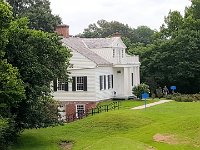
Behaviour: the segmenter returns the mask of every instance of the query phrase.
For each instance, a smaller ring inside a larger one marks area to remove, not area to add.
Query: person
[[[156,94],[159,99],[163,96],[162,89],[161,87],[160,87],[156,89]]]
[[[167,87],[165,85],[163,89],[163,94],[166,95],[170,92],[169,91]]]

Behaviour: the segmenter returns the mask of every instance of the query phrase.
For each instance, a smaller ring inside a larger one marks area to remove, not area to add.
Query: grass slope
[[[50,128],[26,130],[20,138],[18,143],[11,148],[14,150],[61,150],[59,143],[64,140],[73,141],[73,150],[131,150],[129,149],[138,150],[200,150],[200,103],[184,103],[172,102],[163,104],[148,108],[145,110],[130,110],[129,108],[133,106],[141,105],[141,102],[129,101],[122,101],[120,110],[111,111],[93,116],[62,126]],[[176,144],[170,144],[159,142],[155,142],[152,137],[156,134],[167,134],[176,136]]]

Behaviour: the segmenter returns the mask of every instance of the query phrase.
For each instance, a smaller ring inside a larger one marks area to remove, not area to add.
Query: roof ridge
[[[109,65],[113,64],[111,63],[94,52],[92,51],[87,47],[85,45],[81,38],[75,38],[71,37],[69,38],[65,38],[61,41],[67,46],[70,47],[74,50],[81,54],[90,60],[98,65]]]

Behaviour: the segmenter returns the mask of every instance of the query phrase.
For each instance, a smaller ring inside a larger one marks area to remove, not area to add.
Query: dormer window
[[[115,56],[115,49],[113,49],[113,59]]]

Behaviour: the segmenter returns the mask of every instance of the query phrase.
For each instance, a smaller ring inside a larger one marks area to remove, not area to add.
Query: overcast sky
[[[124,24],[128,24],[131,27],[136,28],[141,25],[145,25],[153,29],[159,29],[164,20],[164,16],[168,15],[169,10],[178,10],[183,14],[186,6],[190,6],[191,2],[188,0],[50,0],[51,4],[51,8],[53,13],[59,15],[62,19],[63,23],[70,26],[70,34],[75,35],[83,32],[84,28],[87,28],[89,24],[94,23],[101,19],[109,21],[118,21]]]

